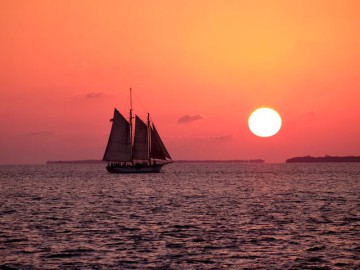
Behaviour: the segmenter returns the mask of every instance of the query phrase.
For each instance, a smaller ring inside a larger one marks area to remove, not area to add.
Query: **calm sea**
[[[360,164],[252,164],[230,163],[176,163],[163,168],[160,174],[116,175],[107,173],[103,165],[48,165],[0,166],[0,269],[360,269]]]

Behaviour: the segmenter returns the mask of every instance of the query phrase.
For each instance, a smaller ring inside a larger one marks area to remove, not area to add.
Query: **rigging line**
[[[144,105],[139,98],[136,93],[138,91],[133,91],[133,98],[134,96],[137,102],[138,104],[139,102],[140,106],[145,113],[148,113],[149,112],[145,106]]]
[[[135,98],[135,100],[139,103],[141,108],[142,108],[142,113],[137,115],[141,116],[145,116],[142,114],[149,114],[149,110],[145,107],[144,102],[143,104],[141,100],[136,93],[136,91],[133,91],[132,93]],[[153,122],[153,119],[150,113],[150,122]],[[144,117],[144,118],[148,118],[146,117],[148,116]]]
[[[130,109],[129,102],[128,98],[125,98],[125,96],[119,96],[115,95],[115,99],[120,101],[118,101],[114,102],[114,108],[115,108],[123,115],[128,115]]]

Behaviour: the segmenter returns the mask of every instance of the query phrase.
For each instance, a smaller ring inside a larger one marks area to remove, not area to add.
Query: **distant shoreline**
[[[259,159],[255,159],[253,160],[177,160],[174,162],[179,163],[265,163],[265,160]]]
[[[356,162],[360,162],[360,156],[328,156],[320,157],[305,156],[301,157],[295,157],[287,159],[284,163],[335,163]],[[251,160],[175,160],[174,163],[259,163],[265,163],[265,160],[259,159],[253,159]],[[46,164],[104,164],[107,162],[100,160],[56,160],[52,161],[46,161]]]
[[[327,155],[323,157],[314,157],[310,156],[298,157],[294,157],[286,160],[285,162],[288,163],[329,163],[334,162],[332,163],[347,162],[360,162],[360,156],[329,156]]]
[[[176,160],[173,162],[180,163],[265,163],[265,161],[261,159],[255,159],[253,160]],[[46,164],[104,164],[105,162],[106,161],[98,160],[58,160],[56,161],[46,161]]]
[[[46,161],[46,164],[104,164],[105,162],[101,160],[59,160],[55,161]]]

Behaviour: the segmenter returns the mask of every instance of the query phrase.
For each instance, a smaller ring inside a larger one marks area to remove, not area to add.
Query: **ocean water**
[[[253,164],[231,163],[177,163],[165,166],[160,174],[116,175],[107,173],[103,165],[52,165],[0,166],[0,269],[360,269],[360,164]]]

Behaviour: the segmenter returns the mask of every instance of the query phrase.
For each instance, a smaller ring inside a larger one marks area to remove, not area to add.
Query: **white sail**
[[[134,139],[133,154],[133,158],[136,160],[148,160],[149,158],[149,154],[148,147],[149,149],[148,140],[148,128],[146,124],[137,116],[135,118],[135,130]]]
[[[115,109],[114,114],[112,126],[107,146],[104,155],[103,160],[113,162],[126,162],[131,161],[131,152],[130,129],[130,125],[128,121],[121,115],[117,109]]]
[[[171,159],[171,158],[168,152],[159,135],[154,125],[153,124],[151,131],[151,150],[150,157],[156,159],[164,159],[168,158]]]

